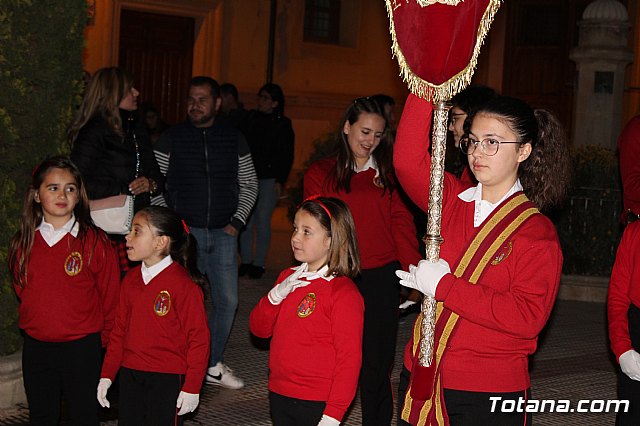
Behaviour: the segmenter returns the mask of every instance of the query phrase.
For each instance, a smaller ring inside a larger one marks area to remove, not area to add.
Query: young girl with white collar
[[[362,356],[361,352],[364,309],[363,300],[352,279],[359,273],[360,265],[353,219],[345,203],[336,198],[310,197],[301,204],[295,216],[291,244],[295,259],[303,263],[299,266],[283,270],[269,293],[261,299],[250,315],[250,331],[259,338],[271,338],[269,368],[269,395],[271,414],[274,425],[294,424],[316,426],[338,425],[355,396]]]
[[[194,411],[199,404],[199,395],[208,362],[210,338],[201,286],[204,281],[196,266],[196,242],[183,221],[170,209],[158,205],[141,209],[134,217],[131,231],[126,237],[127,254],[130,260],[143,262],[128,272],[123,281],[114,327],[103,366],[97,391],[98,402],[104,407],[109,407],[107,391],[120,370],[119,425],[182,425],[182,415]]]

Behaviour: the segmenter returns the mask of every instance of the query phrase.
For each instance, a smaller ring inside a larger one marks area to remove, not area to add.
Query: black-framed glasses
[[[481,149],[484,154],[488,156],[492,156],[496,155],[498,151],[501,144],[519,144],[522,142],[514,141],[499,141],[495,139],[489,138],[484,139],[481,141],[479,141],[467,136],[460,139],[460,148],[464,154],[469,155],[473,154],[478,145],[480,145]]]

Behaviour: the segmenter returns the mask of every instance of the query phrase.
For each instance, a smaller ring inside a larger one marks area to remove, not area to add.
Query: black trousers
[[[398,309],[400,297],[399,285],[395,270],[400,269],[400,264],[396,261],[381,267],[363,270],[360,276],[355,281],[363,297],[365,306],[362,356],[362,365],[359,381],[362,409],[362,424],[367,426],[376,425],[390,425],[394,409],[393,398],[393,391],[390,379],[394,358],[396,345],[398,321]]]
[[[493,402],[489,397],[499,397],[503,400],[517,401],[522,397],[525,401],[531,398],[530,389],[516,392],[496,393],[476,392],[444,389],[444,398],[447,412],[451,426],[528,426],[532,424],[532,413],[506,412],[500,412],[501,403],[497,402],[492,413]],[[410,426],[400,418],[403,403],[409,384],[410,372],[403,366],[398,389],[399,396],[398,419],[398,426]]]
[[[271,416],[274,426],[316,426],[322,417],[326,404],[324,401],[314,401],[297,399],[284,396],[270,391],[269,397]]]
[[[618,368],[618,381],[617,385],[618,395],[618,399],[629,400],[629,408],[628,412],[618,412],[616,419],[616,426],[635,426],[640,425],[640,382],[631,379]],[[628,316],[629,333],[632,345],[636,351],[640,351],[640,309],[634,305],[630,305],[627,316]]]
[[[96,392],[101,366],[101,342],[100,335],[96,333],[71,342],[45,342],[37,340],[25,334],[23,350],[23,375],[30,416],[30,424],[39,426],[58,425],[61,413],[61,401],[64,400],[69,425],[90,425],[94,426],[98,425]]]
[[[120,385],[119,410],[119,426],[171,426],[183,424],[183,418],[177,414],[176,402],[184,382],[184,376],[176,374],[148,372],[121,367],[119,375]]]

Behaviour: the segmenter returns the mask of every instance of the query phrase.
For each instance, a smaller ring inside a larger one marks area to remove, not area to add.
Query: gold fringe
[[[397,41],[393,16],[393,11],[397,0],[386,0],[387,11],[390,23],[389,29],[392,37],[392,56],[397,58],[400,68],[400,75],[407,84],[410,91],[415,95],[433,103],[443,102],[450,99],[469,85],[476,67],[480,49],[489,30],[492,22],[501,4],[502,0],[489,0],[489,4],[481,20],[478,30],[476,42],[470,62],[463,70],[445,82],[439,85],[433,84],[422,79],[413,72],[407,63]],[[429,0],[415,0],[423,7],[425,2],[429,3]],[[453,0],[440,0],[439,3],[445,3]]]

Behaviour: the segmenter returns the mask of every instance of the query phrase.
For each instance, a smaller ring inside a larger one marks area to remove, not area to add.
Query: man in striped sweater
[[[238,302],[237,237],[240,229],[244,226],[257,197],[258,183],[250,152],[246,140],[238,130],[218,122],[216,116],[221,104],[219,84],[210,77],[192,77],[187,102],[188,121],[172,127],[161,136],[158,144],[169,143],[170,148],[167,184],[168,205],[182,217],[198,242],[198,267],[208,278],[211,288],[213,309],[209,316],[209,325],[211,333],[211,356],[205,382],[233,389],[240,389],[244,384],[223,362],[223,354],[233,323]]]

